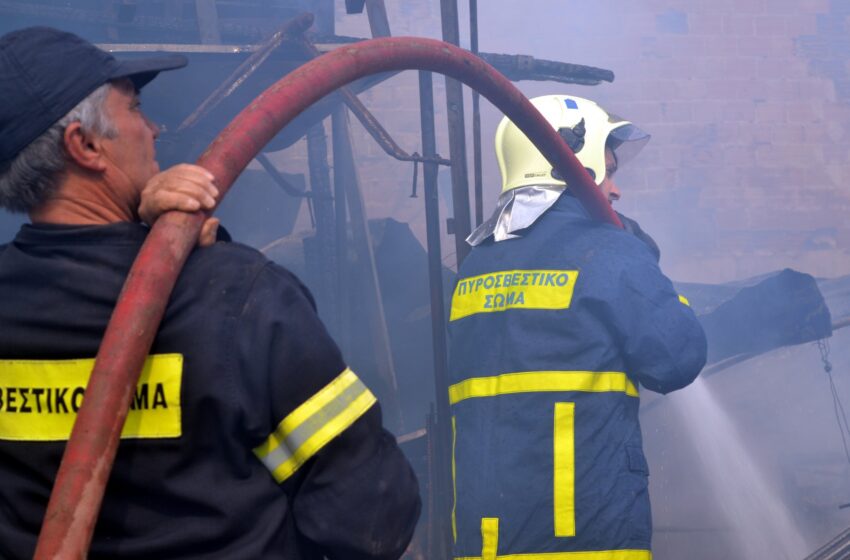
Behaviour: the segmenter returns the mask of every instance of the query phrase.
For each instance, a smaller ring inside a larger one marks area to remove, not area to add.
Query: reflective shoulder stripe
[[[449,389],[450,404],[455,404],[465,399],[518,393],[575,391],[586,392],[622,392],[629,396],[639,397],[638,389],[623,372],[555,371],[544,371],[542,372],[529,372],[511,373],[488,377],[471,378],[453,385]]]
[[[688,299],[684,296],[680,294],[678,296],[679,301],[683,304],[690,307],[690,304]]]
[[[352,370],[346,369],[335,379],[288,415],[283,420],[265,442],[253,450],[255,454],[268,468],[277,482],[281,483],[291,476],[298,468],[322,449],[326,444],[339,435],[365,413],[377,400]]]

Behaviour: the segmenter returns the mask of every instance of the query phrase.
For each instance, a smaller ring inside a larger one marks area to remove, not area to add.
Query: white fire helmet
[[[529,100],[564,139],[598,186],[606,177],[605,144],[613,149],[619,166],[636,155],[648,141],[650,136],[630,122],[607,112],[593,101],[568,95],[546,95]],[[502,176],[502,193],[528,185],[565,185],[559,174],[516,125],[505,116],[499,124],[495,137],[496,153]]]

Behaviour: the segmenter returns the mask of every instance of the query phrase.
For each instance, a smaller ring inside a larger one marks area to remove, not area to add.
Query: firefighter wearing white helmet
[[[664,393],[689,385],[705,363],[706,339],[694,314],[659,269],[656,256],[635,234],[592,219],[545,159],[513,124],[506,120],[498,127],[496,147],[503,178],[503,191],[494,215],[468,238],[474,248],[460,266],[450,312],[449,328],[454,488],[453,529],[455,558],[584,558],[588,560],[651,560],[651,525],[647,472],[638,419],[639,388]],[[601,189],[613,188],[611,173],[649,138],[629,122],[607,113],[592,101],[555,94],[531,100],[574,151]]]
[[[526,228],[553,204],[567,186],[558,173],[516,125],[505,116],[498,126],[495,138],[495,149],[502,177],[502,192],[495,213],[469,236],[468,242],[475,247],[492,234],[497,242],[514,236],[512,232]],[[638,153],[651,137],[632,123],[606,111],[593,101],[578,97],[563,95],[549,95],[530,99],[532,103],[563,138],[607,197],[615,200],[620,196],[612,180],[613,171]]]

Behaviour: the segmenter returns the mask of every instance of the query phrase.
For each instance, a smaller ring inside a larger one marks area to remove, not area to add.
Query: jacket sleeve
[[[394,439],[382,426],[380,408],[371,392],[345,364],[338,349],[317,317],[311,295],[293,275],[271,263],[259,274],[239,318],[239,355],[253,388],[248,391],[255,395],[256,407],[246,413],[251,430],[260,441],[251,444],[255,455],[269,470],[289,500],[297,531],[328,559],[367,560],[395,559],[401,556],[410,540],[421,509],[417,479]]]
[[[622,265],[613,271],[611,291],[615,294],[608,313],[626,363],[627,373],[645,387],[655,392],[666,393],[685,387],[695,379],[706,362],[706,339],[702,328],[686,299],[677,293],[669,279],[663,274],[648,250],[633,239],[628,239],[629,250],[617,260]]]
[[[622,223],[625,230],[633,235],[645,244],[652,254],[657,264],[660,260],[661,254],[660,248],[653,238],[645,231],[641,227],[637,221],[619,212],[616,212]]]

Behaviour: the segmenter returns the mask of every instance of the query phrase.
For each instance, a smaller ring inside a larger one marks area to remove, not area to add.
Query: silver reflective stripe
[[[306,461],[349,426],[376,402],[375,397],[351,370],[347,369],[328,385],[287,416],[265,442],[253,451],[280,482],[289,477]]]

